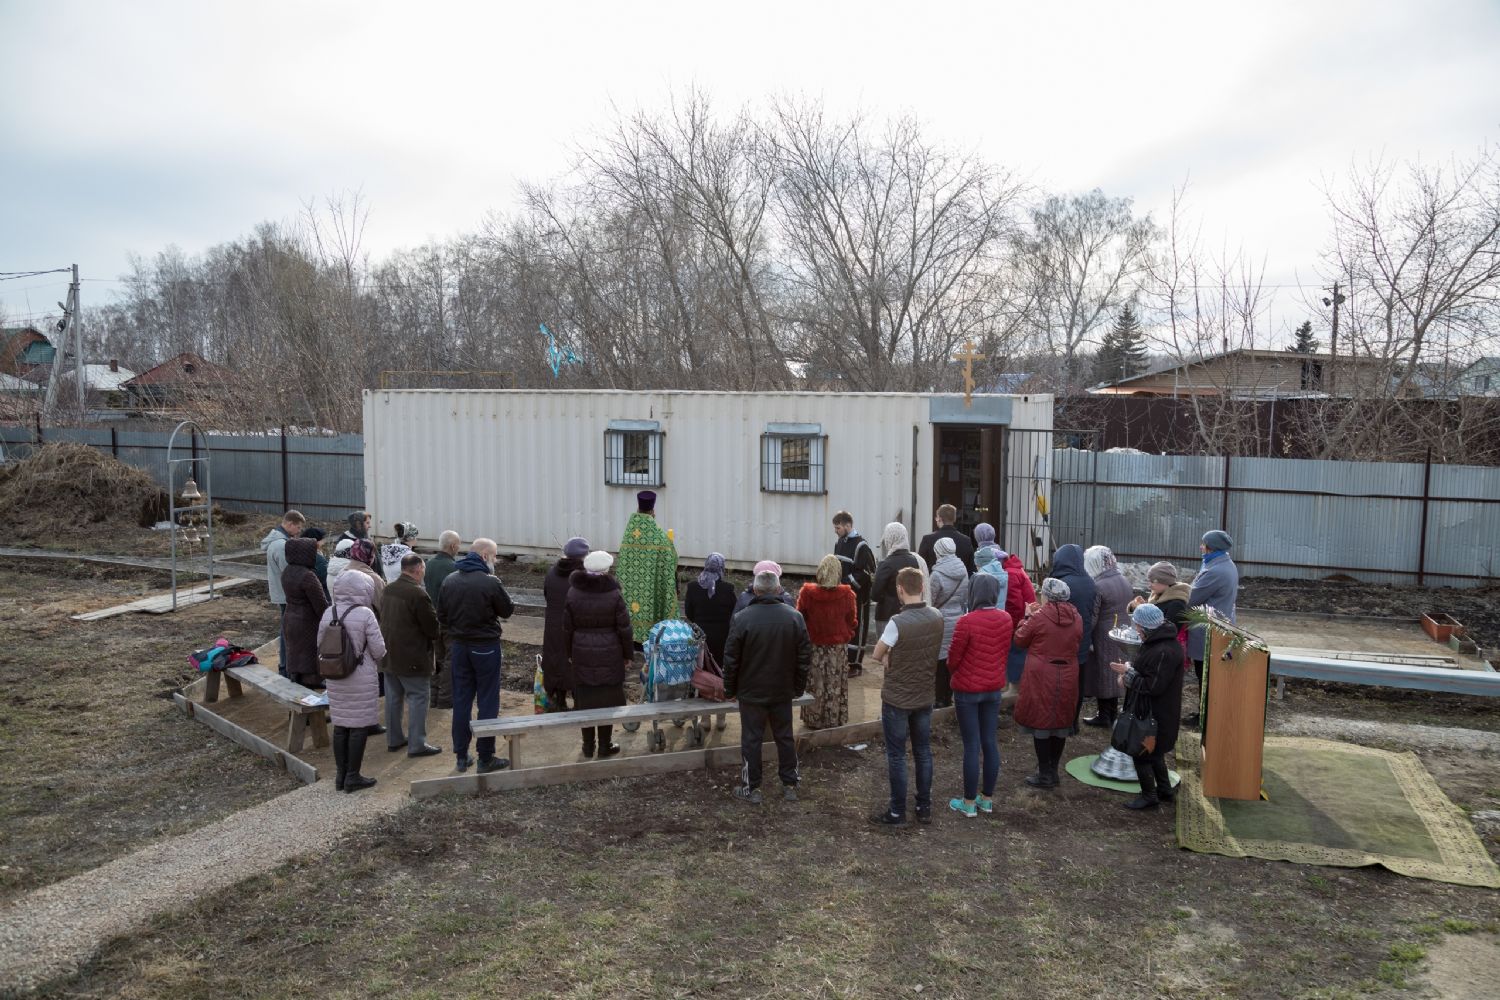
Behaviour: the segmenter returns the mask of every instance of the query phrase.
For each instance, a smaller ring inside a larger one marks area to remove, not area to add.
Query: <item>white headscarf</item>
[[[887,555],[895,551],[903,549],[910,550],[909,536],[906,528],[901,522],[891,522],[886,525],[882,534],[882,547]]]

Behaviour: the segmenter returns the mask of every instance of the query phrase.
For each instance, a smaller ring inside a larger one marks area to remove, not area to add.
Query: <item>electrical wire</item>
[[[60,268],[56,269],[38,270],[16,272],[0,271],[0,281],[34,277],[42,275],[58,273],[69,273],[72,268]]]

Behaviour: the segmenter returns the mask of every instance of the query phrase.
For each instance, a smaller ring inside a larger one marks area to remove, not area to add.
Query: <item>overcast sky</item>
[[[0,0],[0,140],[0,272],[81,265],[86,305],[110,297],[131,252],[149,255],[172,243],[191,253],[243,235],[262,220],[290,218],[305,198],[361,187],[372,208],[366,246],[376,254],[473,229],[488,210],[511,207],[518,180],[544,180],[567,168],[574,148],[609,120],[613,108],[658,107],[673,90],[697,85],[727,109],[781,92],[819,96],[836,110],[916,114],[935,138],[970,147],[1046,189],[1073,192],[1097,186],[1161,215],[1174,187],[1190,177],[1191,205],[1210,235],[1266,260],[1269,282],[1313,284],[1327,228],[1321,182],[1371,154],[1442,160],[1500,137],[1500,3],[1496,0],[1210,3],[756,3],[553,3],[99,2]],[[0,311],[11,324],[54,309],[67,281],[35,278],[0,282]],[[1278,302],[1276,327],[1301,320],[1289,288]]]

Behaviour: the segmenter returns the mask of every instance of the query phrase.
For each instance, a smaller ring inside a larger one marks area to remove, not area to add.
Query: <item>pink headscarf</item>
[[[773,573],[779,577],[782,572],[781,568],[778,563],[770,560],[764,560],[755,564],[753,571],[755,575],[765,572]]]

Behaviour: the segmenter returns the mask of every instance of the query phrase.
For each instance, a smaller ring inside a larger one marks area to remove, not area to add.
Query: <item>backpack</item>
[[[361,656],[356,650],[344,624],[340,619],[337,606],[333,603],[330,624],[318,642],[318,666],[319,676],[325,679],[340,680],[349,677],[358,666]]]

